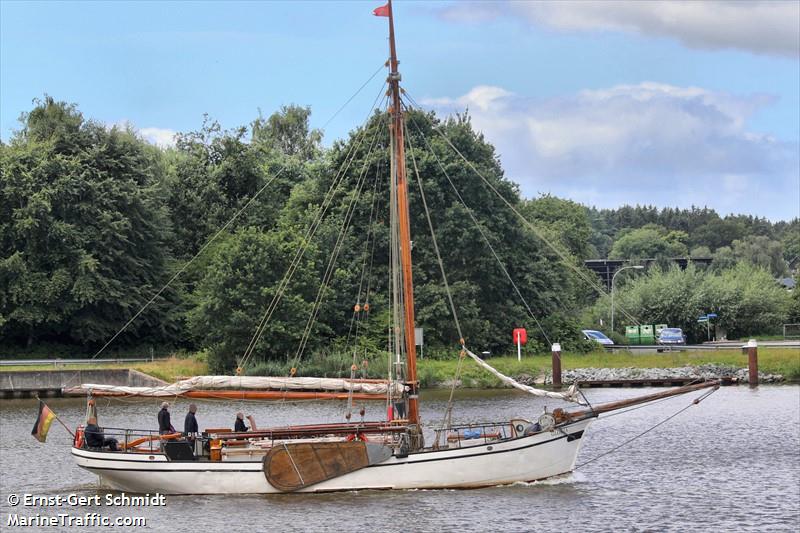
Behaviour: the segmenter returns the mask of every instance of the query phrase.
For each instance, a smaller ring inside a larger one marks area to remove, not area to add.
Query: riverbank
[[[724,351],[672,352],[643,354],[596,352],[585,354],[562,353],[563,382],[567,383],[575,380],[590,381],[637,379],[659,379],[695,377],[713,378],[732,375],[745,382],[747,359],[740,351]],[[208,374],[209,370],[203,355],[180,355],[137,364],[113,363],[82,365],[81,369],[131,368],[169,382],[185,377]],[[762,382],[800,382],[800,350],[782,348],[767,347],[759,349],[759,366]],[[552,382],[550,354],[523,357],[522,362],[513,357],[497,357],[489,359],[490,364],[503,373],[529,384],[548,384]],[[418,377],[423,388],[449,387],[455,378],[457,358],[447,360],[425,359],[418,360]],[[480,368],[468,358],[464,363],[458,385],[464,388],[504,388],[500,381]],[[52,370],[58,366],[49,365],[3,367],[4,371],[26,370]],[[288,375],[288,367],[284,373],[277,367],[275,375]],[[376,366],[372,371],[379,372]]]
[[[669,352],[644,354],[596,352],[585,354],[562,353],[562,381],[566,383],[576,380],[589,381],[635,379],[659,379],[694,376],[711,378],[737,374],[747,367],[747,356],[736,350],[723,351]],[[766,382],[781,381],[776,375],[789,382],[800,382],[800,349],[771,348],[760,348],[758,353],[760,374]],[[547,354],[526,357],[519,361],[514,357],[500,357],[488,359],[489,363],[503,373],[528,383],[548,384],[552,382],[551,371],[551,356]],[[457,364],[456,360],[423,360],[418,362],[418,374],[423,387],[449,386],[454,378]],[[498,379],[481,369],[469,359],[464,362],[459,386],[470,388],[498,388],[502,386]],[[677,375],[681,372],[692,372],[684,375]]]

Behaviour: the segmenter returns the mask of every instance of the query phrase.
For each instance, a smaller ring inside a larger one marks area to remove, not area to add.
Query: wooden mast
[[[405,341],[407,361],[407,384],[409,388],[408,405],[408,419],[411,424],[419,424],[418,395],[418,387],[416,365],[415,325],[413,284],[411,260],[411,245],[405,158],[404,149],[404,129],[399,84],[401,77],[398,71],[394,32],[392,2],[388,0],[389,35],[390,45],[390,73],[388,79],[392,102],[391,108],[392,118],[391,133],[394,137],[394,154],[396,174],[400,253],[400,258],[402,273]]]

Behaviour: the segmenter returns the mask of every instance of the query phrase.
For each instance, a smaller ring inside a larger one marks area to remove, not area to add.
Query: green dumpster
[[[650,345],[655,344],[655,340],[654,329],[652,325],[641,325],[640,328],[640,344],[645,345]]]
[[[655,337],[659,337],[662,330],[667,328],[669,326],[666,324],[657,324],[654,326],[655,332]]]
[[[638,325],[631,326],[626,326],[625,335],[629,345],[636,345],[640,343],[640,333],[639,329],[640,329]]]

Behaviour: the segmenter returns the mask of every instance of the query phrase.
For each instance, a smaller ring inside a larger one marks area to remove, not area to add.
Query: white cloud
[[[474,124],[496,148],[509,178],[520,183],[524,194],[532,196],[540,192],[548,192],[601,206],[616,206],[626,202],[673,206],[708,205],[721,211],[757,213],[774,219],[798,216],[797,198],[800,175],[797,145],[781,142],[770,136],[748,129],[748,119],[756,111],[773,100],[765,95],[738,96],[694,87],[679,87],[660,83],[646,82],[636,85],[622,85],[544,100],[537,100],[513,94],[499,87],[479,86],[460,97],[428,99],[424,102],[444,112],[462,111],[468,106]]]
[[[176,143],[176,131],[170,129],[153,127],[141,128],[137,128],[133,123],[126,119],[122,119],[114,123],[106,123],[105,127],[109,130],[116,128],[136,134],[149,143],[163,148],[174,147]]]
[[[176,142],[175,138],[176,134],[175,130],[153,127],[144,128],[138,129],[138,133],[148,142],[156,145],[160,147],[174,147]]]
[[[563,31],[617,31],[677,39],[689,47],[708,49],[734,48],[761,54],[770,54],[798,58],[800,54],[800,2],[789,0],[750,1],[746,0],[663,1],[562,0],[542,2],[520,1],[457,3],[442,10],[440,15],[450,20],[472,22],[489,20],[500,17],[517,17],[533,24]]]

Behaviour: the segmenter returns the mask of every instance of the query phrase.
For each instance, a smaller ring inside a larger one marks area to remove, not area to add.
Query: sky
[[[507,178],[519,184],[524,197],[550,194],[603,208],[637,204],[671,207],[709,206],[721,214],[748,213],[775,221],[800,217],[800,1],[562,1],[420,2],[398,0],[394,3],[398,52],[404,87],[417,103],[441,115],[468,110],[474,125],[496,149]],[[77,105],[85,117],[110,125],[129,123],[149,142],[168,146],[175,132],[199,130],[206,114],[231,130],[291,103],[312,108],[311,126],[323,129],[327,146],[363,122],[386,76],[380,68],[388,56],[386,19],[371,14],[384,1],[358,2],[23,2],[0,0],[0,140],[8,142],[19,127],[18,117],[45,94]],[[368,80],[362,91],[341,110],[342,105]]]

